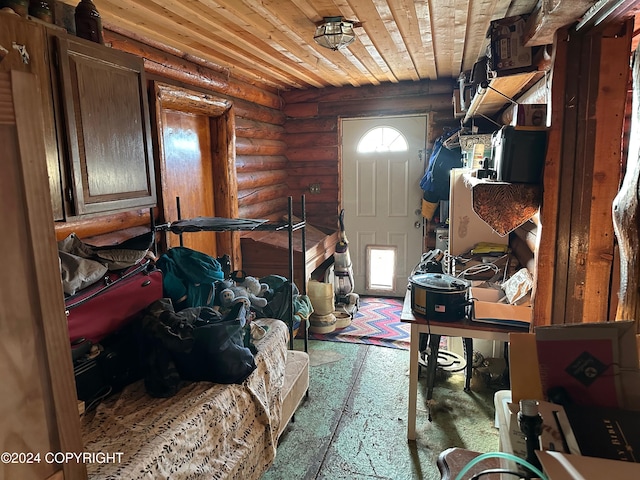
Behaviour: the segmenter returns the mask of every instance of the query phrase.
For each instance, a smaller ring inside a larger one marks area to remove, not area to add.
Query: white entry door
[[[345,229],[353,266],[355,292],[361,295],[380,295],[401,297],[405,295],[409,276],[414,266],[419,263],[422,252],[423,238],[423,218],[421,212],[422,191],[419,184],[425,170],[426,127],[426,116],[382,117],[371,119],[342,119],[342,191]],[[388,284],[377,277],[386,273],[392,273],[393,281]]]

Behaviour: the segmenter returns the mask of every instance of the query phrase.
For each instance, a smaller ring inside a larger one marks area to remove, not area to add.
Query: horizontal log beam
[[[259,187],[265,187],[267,186],[286,182],[287,176],[286,170],[277,170],[275,171],[267,171],[244,173],[238,173],[237,178],[238,190],[244,190]]]
[[[229,77],[228,73],[223,70],[192,56],[187,55],[180,51],[159,43],[154,43],[148,39],[135,39],[113,31],[105,30],[104,35],[105,41],[111,44],[113,48],[133,54],[145,59],[145,70],[148,64],[164,65],[167,71],[172,69],[177,74],[182,71],[181,79],[190,78],[197,85],[223,93],[238,98],[242,98],[270,108],[281,109],[281,99],[277,92],[267,90]]]
[[[323,102],[319,104],[318,113],[319,117],[339,116],[356,116],[401,114],[424,113],[435,111],[448,111],[451,115],[452,109],[452,93],[446,94],[431,95],[420,97],[411,97],[383,98],[373,99],[363,102],[362,99],[345,102]],[[288,114],[286,106],[284,112]]]
[[[375,85],[358,87],[331,87],[320,89],[294,90],[281,93],[286,104],[310,102],[331,102],[351,100],[362,101],[383,97],[420,96],[425,96],[441,94],[452,94],[454,86],[453,82],[449,80],[442,80],[434,81],[426,80],[418,82],[403,82],[392,84]]]
[[[291,190],[307,190],[308,192],[311,184],[317,185],[320,192],[331,191],[334,197],[337,198],[338,190],[338,176],[336,171],[334,175],[326,176],[315,176],[311,174],[306,176],[288,176],[287,183]],[[312,194],[312,198],[316,198],[318,194]],[[307,201],[313,201],[311,198]]]
[[[327,164],[330,162],[324,162],[320,165],[310,162],[297,162],[287,168],[287,170],[289,177],[305,177],[317,178],[327,176],[335,177],[337,175],[338,167],[337,163],[333,164]]]
[[[338,146],[340,143],[340,139],[337,132],[331,132],[327,133],[299,133],[291,135],[286,135],[284,139],[289,148],[306,147],[329,147]]]
[[[264,122],[251,120],[246,118],[240,118],[236,117],[236,136],[240,138],[244,137],[251,138],[256,138],[276,140],[282,140],[285,133],[284,127],[280,125]]]
[[[239,218],[272,218],[277,217],[286,211],[288,203],[287,197],[284,197],[268,201],[255,205],[245,205],[239,208]]]
[[[283,170],[286,168],[288,160],[285,156],[261,155],[236,155],[236,171],[239,173],[255,172],[269,170]]]
[[[289,194],[290,189],[285,183],[253,188],[239,191],[238,197],[242,205],[251,205],[258,204],[280,198],[287,197]]]
[[[82,239],[89,237],[93,237],[115,231],[127,229],[134,227],[151,225],[149,209],[141,209],[107,215],[103,215],[98,218],[93,217],[67,221],[54,224],[56,239],[59,241],[65,238],[72,233]]]
[[[285,130],[287,134],[319,132],[325,133],[330,132],[338,132],[338,121],[337,117],[332,117],[330,118],[318,118],[300,119],[293,122],[287,122],[285,125]]]
[[[334,146],[334,147],[303,148],[291,148],[287,150],[287,158],[292,162],[315,162],[319,161],[324,162],[338,162],[339,156],[339,148]],[[291,166],[295,168],[295,164]]]
[[[236,155],[260,155],[264,156],[273,155],[285,155],[287,148],[286,144],[282,141],[261,139],[240,138],[236,138]]]

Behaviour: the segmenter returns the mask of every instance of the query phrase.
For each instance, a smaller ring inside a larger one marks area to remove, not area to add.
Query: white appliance
[[[507,245],[509,239],[508,235],[500,236],[474,212],[472,205],[472,192],[470,187],[464,182],[463,173],[470,173],[469,169],[457,168],[450,171],[449,225],[449,254],[454,255],[461,255],[472,249],[477,243],[488,242]]]
[[[449,252],[452,256],[464,254],[473,248],[477,243],[488,242],[507,245],[510,235],[500,236],[474,212],[472,205],[472,190],[464,181],[463,174],[472,172],[466,168],[459,168],[450,170],[449,226]],[[482,340],[474,339],[473,344],[474,351],[478,351],[486,358],[501,357],[504,350],[503,343],[489,340]],[[456,349],[455,342],[450,346],[455,353],[461,353],[462,341],[458,342],[460,352]],[[460,273],[453,267],[453,274]]]

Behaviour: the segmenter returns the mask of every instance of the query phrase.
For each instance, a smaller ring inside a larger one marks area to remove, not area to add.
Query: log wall
[[[291,91],[281,94],[285,103],[284,112],[286,116],[284,141],[287,145],[288,175],[286,180],[289,192],[296,198],[306,194],[308,220],[311,224],[336,229],[337,217],[342,201],[340,189],[341,181],[339,119],[346,117],[366,117],[386,115],[430,114],[430,143],[441,133],[441,125],[451,123],[453,119],[452,95],[454,86],[452,81],[424,81],[366,87],[349,87]],[[319,193],[313,193],[314,186],[319,186]]]

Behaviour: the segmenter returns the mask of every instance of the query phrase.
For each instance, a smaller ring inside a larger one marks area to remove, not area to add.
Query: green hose
[[[513,461],[527,468],[536,474],[542,480],[548,480],[548,477],[537,468],[525,460],[521,458],[511,454],[503,452],[491,452],[489,453],[485,453],[478,456],[471,460],[459,473],[455,478],[455,480],[463,480],[463,475],[469,471],[473,466],[483,460],[490,458],[502,458]]]

